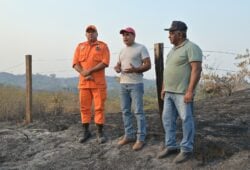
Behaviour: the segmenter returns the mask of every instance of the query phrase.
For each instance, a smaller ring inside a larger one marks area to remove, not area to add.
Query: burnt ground
[[[88,169],[99,170],[103,169],[114,170],[118,169],[122,170],[155,169],[224,169],[250,169],[250,133],[249,129],[250,121],[250,89],[231,94],[232,96],[214,98],[197,102],[195,105],[196,132],[194,155],[192,159],[186,162],[177,165],[173,163],[174,155],[164,159],[157,159],[156,156],[162,147],[164,138],[161,127],[159,115],[156,111],[148,112],[146,114],[148,125],[148,134],[145,147],[140,151],[136,152],[132,150],[132,144],[127,145],[120,148],[116,146],[119,137],[123,135],[123,127],[121,113],[112,113],[106,114],[106,123],[105,130],[108,141],[103,144],[96,144],[95,125],[91,125],[93,137],[84,144],[78,143],[78,139],[81,133],[80,116],[74,114],[45,117],[28,125],[14,122],[0,122],[0,170],[11,169],[33,169]],[[180,141],[182,133],[181,132],[180,120],[178,120],[177,140]]]

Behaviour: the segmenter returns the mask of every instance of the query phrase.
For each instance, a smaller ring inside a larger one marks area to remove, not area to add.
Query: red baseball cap
[[[135,30],[133,28],[129,27],[126,28],[121,30],[120,29],[120,34],[122,34],[126,32],[127,33],[133,33],[131,34],[136,35]]]
[[[97,32],[97,30],[96,26],[92,25],[90,25],[86,27],[86,32],[89,32],[91,30]]]

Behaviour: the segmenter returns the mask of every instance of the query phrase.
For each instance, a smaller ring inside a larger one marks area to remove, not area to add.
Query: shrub
[[[245,54],[241,55],[238,55],[234,58],[239,62],[235,65],[238,69],[238,71],[232,72],[227,72],[226,75],[219,75],[216,71],[216,69],[207,65],[206,64],[204,69],[208,73],[203,73],[202,76],[200,85],[199,90],[200,90],[199,94],[205,93],[204,97],[217,96],[225,96],[225,95],[229,96],[235,91],[247,88],[249,87],[250,69],[249,71],[250,61],[250,57],[249,50],[247,49]]]

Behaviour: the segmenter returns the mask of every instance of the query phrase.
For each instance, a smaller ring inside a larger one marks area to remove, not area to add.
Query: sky
[[[98,32],[98,39],[107,43],[111,53],[110,60],[110,65],[106,70],[107,76],[118,76],[113,69],[116,63],[119,52],[124,46],[121,35],[118,33],[121,29],[129,26],[134,28],[136,32],[136,42],[140,43],[146,46],[150,54],[152,65],[152,69],[144,74],[144,78],[151,79],[155,79],[154,50],[154,44],[159,43],[164,43],[164,61],[166,55],[172,47],[168,38],[168,33],[163,29],[170,27],[172,21],[177,20],[184,21],[188,27],[187,35],[189,40],[199,45],[203,51],[204,59],[204,63],[221,70],[235,70],[235,57],[239,54],[244,54],[250,47],[250,1],[242,0],[211,0],[207,1],[203,0],[191,0],[187,1],[183,0],[176,1],[164,0],[129,0],[125,1],[119,0],[41,0],[0,0],[0,72],[6,72],[14,74],[25,74],[25,55],[29,54],[32,55],[32,70],[33,74],[42,74],[47,75],[54,74],[58,77],[73,77],[78,76],[78,73],[72,69],[72,58],[77,44],[86,40],[85,33],[85,29],[88,25],[92,24],[96,25]]]

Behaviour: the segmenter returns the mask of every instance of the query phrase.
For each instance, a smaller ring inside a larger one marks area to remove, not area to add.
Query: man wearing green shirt
[[[158,154],[158,158],[166,157],[173,153],[177,153],[180,148],[180,152],[173,161],[178,164],[187,160],[192,156],[194,139],[195,130],[193,116],[193,100],[195,92],[195,88],[199,81],[202,69],[202,52],[200,48],[195,44],[187,39],[186,35],[187,31],[187,27],[185,23],[181,21],[173,21],[171,27],[164,30],[169,31],[169,37],[170,41],[174,46],[168,54],[167,57],[164,72],[164,77],[161,96],[164,101],[164,106],[162,118],[164,128],[165,132],[165,146],[162,151]],[[182,122],[183,137],[180,145],[177,145],[176,140],[176,121],[178,116],[181,118]]]

